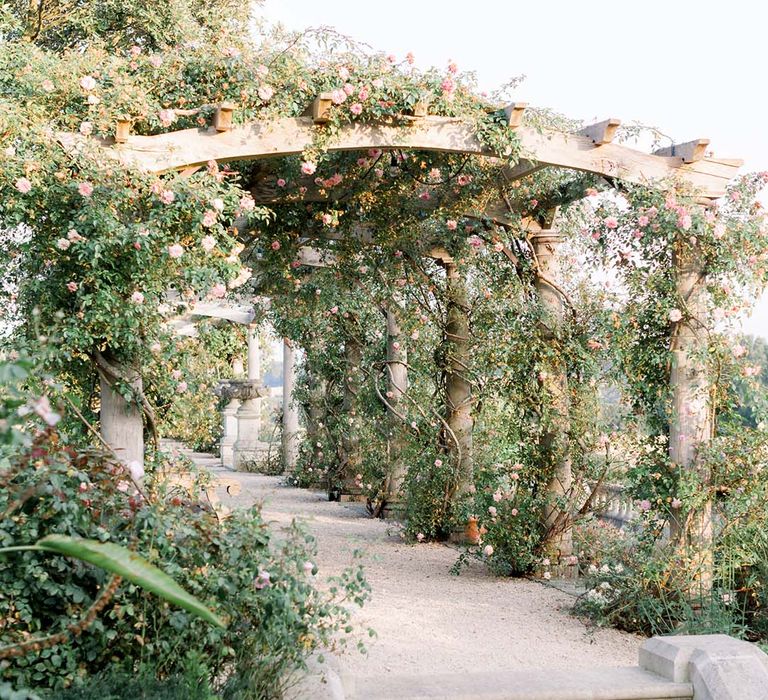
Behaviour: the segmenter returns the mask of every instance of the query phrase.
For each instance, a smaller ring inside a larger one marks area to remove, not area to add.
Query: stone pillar
[[[283,392],[282,415],[282,446],[283,468],[286,473],[293,472],[297,466],[299,421],[298,411],[293,396],[296,381],[295,360],[295,353],[292,343],[287,339],[283,340]]]
[[[383,513],[385,518],[399,518],[403,516],[404,505],[401,491],[407,471],[403,456],[404,440],[402,415],[404,410],[403,397],[408,387],[407,350],[402,335],[396,312],[388,310],[386,316],[387,362],[386,366],[387,378],[387,401],[392,408],[388,412],[389,433],[388,448],[388,472],[385,502]]]
[[[356,476],[359,472],[361,461],[360,444],[357,424],[358,420],[356,407],[358,394],[360,389],[360,366],[362,362],[362,348],[356,337],[349,335],[346,340],[344,349],[345,357],[345,367],[344,390],[341,413],[347,424],[342,436],[342,460],[340,477],[341,485],[341,500],[357,500],[361,494],[361,490],[356,481]]]
[[[669,434],[669,458],[681,471],[696,470],[705,489],[709,483],[709,475],[703,471],[697,456],[697,450],[711,439],[713,428],[710,393],[711,384],[706,363],[708,349],[707,330],[703,321],[707,310],[707,293],[703,259],[699,248],[690,246],[687,239],[673,256],[677,292],[680,302],[682,317],[673,332],[670,380],[671,398],[671,410]],[[670,535],[681,544],[689,544],[702,550],[704,571],[711,567],[712,521],[712,504],[708,502],[696,513],[686,513],[674,508],[670,526]]]
[[[142,409],[136,402],[129,402],[109,383],[102,373],[100,387],[100,425],[102,438],[126,465],[140,464],[140,473],[143,473],[144,457],[144,433]],[[123,376],[127,378],[131,386],[140,392],[143,386],[141,376],[138,371],[115,364],[115,369]]]
[[[540,385],[548,399],[548,414],[544,419],[547,425],[541,443],[544,454],[550,461],[551,476],[547,488],[550,502],[545,514],[548,545],[551,557],[564,557],[572,555],[572,513],[563,510],[562,503],[572,497],[572,474],[568,439],[570,401],[565,363],[554,351],[539,376]],[[557,249],[562,240],[562,235],[553,230],[543,230],[531,239],[536,265],[535,285],[542,309],[543,334],[546,342],[555,343],[563,321],[564,309],[562,295],[558,288],[561,282],[561,269]]]
[[[246,462],[252,462],[259,457],[262,403],[259,397],[254,397],[243,400],[237,412],[237,439],[234,446],[233,455],[234,469],[241,470]],[[259,331],[257,326],[248,326],[248,344],[247,377],[249,382],[256,386],[260,385],[261,370],[260,361]]]
[[[470,492],[473,482],[473,451],[472,434],[474,422],[472,411],[472,397],[471,384],[467,376],[470,363],[469,310],[465,280],[454,261],[443,261],[446,272],[446,297],[447,311],[445,331],[442,345],[445,367],[445,420],[449,427],[452,435],[445,431],[442,440],[451,464],[457,466],[456,494],[460,497]]]

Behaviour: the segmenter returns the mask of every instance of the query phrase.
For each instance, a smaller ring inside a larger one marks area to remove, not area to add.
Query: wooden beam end
[[[524,113],[528,106],[528,103],[524,102],[514,102],[504,108],[504,112],[506,116],[508,124],[512,129],[521,125]]]

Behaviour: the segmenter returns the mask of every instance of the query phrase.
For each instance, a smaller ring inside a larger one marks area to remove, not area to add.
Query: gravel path
[[[237,497],[222,495],[222,499],[230,508],[262,501],[265,520],[287,525],[294,517],[305,521],[318,540],[320,576],[336,574],[351,563],[354,549],[365,550],[364,566],[373,590],[372,599],[354,616],[361,629],[373,628],[378,636],[368,644],[369,652],[365,657],[352,650],[340,659],[342,671],[364,677],[386,673],[457,673],[541,668],[566,669],[635,665],[642,638],[610,629],[591,630],[567,612],[574,599],[565,593],[535,581],[523,579],[499,579],[488,574],[479,562],[473,563],[457,577],[449,573],[459,554],[454,548],[438,544],[408,545],[403,542],[395,525],[368,518],[363,505],[329,503],[323,493],[282,486],[281,478],[222,470],[209,455],[194,455],[195,461],[221,476],[238,479],[243,488]]]

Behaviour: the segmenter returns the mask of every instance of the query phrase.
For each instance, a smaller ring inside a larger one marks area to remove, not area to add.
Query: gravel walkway
[[[218,475],[239,480],[242,492],[234,498],[222,493],[222,501],[231,507],[262,501],[265,520],[285,525],[295,518],[305,521],[318,540],[320,576],[336,574],[351,563],[354,549],[365,551],[364,566],[373,590],[372,598],[354,617],[363,632],[371,626],[378,636],[369,643],[366,657],[353,650],[340,658],[341,670],[361,677],[389,673],[456,673],[544,668],[569,669],[635,665],[642,638],[610,629],[591,630],[567,612],[574,599],[567,594],[538,582],[524,579],[499,579],[488,574],[479,562],[473,563],[457,577],[449,573],[458,556],[457,550],[440,544],[405,545],[395,525],[368,518],[363,505],[329,503],[323,493],[282,486],[281,478],[223,470],[211,456],[186,453]]]

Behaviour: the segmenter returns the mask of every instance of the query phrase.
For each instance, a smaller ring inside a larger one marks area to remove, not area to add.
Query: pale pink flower
[[[169,256],[173,259],[177,259],[183,256],[184,250],[183,245],[176,243],[168,246],[167,251]]]
[[[369,95],[369,91],[367,87],[363,86],[364,87],[361,87],[358,93],[358,98],[362,101],[364,101],[368,99]]]
[[[462,174],[457,177],[457,184],[461,186],[465,186],[469,184],[472,180],[472,178],[470,175]]]
[[[641,215],[638,219],[638,226],[643,227],[647,226],[648,225],[650,220],[648,216],[644,215]]]
[[[78,191],[81,196],[86,197],[90,197],[93,192],[93,186],[89,181],[85,181],[78,184]]]
[[[281,178],[279,178],[276,183],[278,187],[282,187],[281,188],[286,186],[286,182],[285,179]]]
[[[306,561],[303,565],[303,569],[305,573],[305,574],[310,575],[313,573],[315,566],[312,562],[308,561]]]
[[[20,193],[25,194],[29,192],[32,188],[32,183],[26,177],[22,177],[17,179],[15,183],[15,187]]]
[[[733,347],[732,352],[735,358],[740,358],[746,355],[748,351],[746,347],[740,344],[738,344]]]
[[[457,221],[452,219],[450,219],[446,221],[446,226],[448,230],[456,230],[458,225]]]
[[[452,61],[449,61],[448,65],[448,69],[449,73],[454,74],[458,73],[458,68],[456,63]]]
[[[144,301],[144,294],[139,291],[134,291],[130,299],[131,302],[136,305],[141,305]]]
[[[413,53],[412,52],[408,52],[406,56],[406,61],[410,64],[408,65],[413,65],[415,61],[415,57]]]
[[[176,389],[177,393],[184,393],[188,390],[188,385],[186,381],[182,381],[177,384]]]
[[[498,490],[493,493],[493,498],[494,502],[499,502],[503,499],[503,494],[499,491]]]
[[[671,507],[677,509],[681,507],[682,503],[681,499],[680,499],[676,497],[671,501]]]
[[[613,229],[617,228],[618,224],[618,220],[614,217],[607,217],[604,221],[604,225],[609,229]]]
[[[241,53],[239,49],[233,46],[227,46],[222,50],[222,54],[227,57],[234,58],[239,57]]]
[[[485,556],[489,557],[494,553],[494,549],[492,545],[488,544],[490,545],[486,545],[483,549],[483,552]]]
[[[325,225],[329,225],[333,223],[333,217],[332,215],[328,213],[324,213],[321,218],[323,224]]]
[[[378,89],[379,89],[383,87],[383,80],[379,78],[377,78],[372,81],[373,88],[374,87]]]
[[[173,369],[171,373],[171,378],[175,381],[177,381],[181,379],[183,375],[182,371],[179,369]]]
[[[55,85],[54,84],[51,80],[47,79],[43,81],[41,85],[42,89],[46,92],[51,92],[55,89]]]
[[[338,70],[338,75],[341,80],[346,81],[348,80],[350,76],[350,72],[347,67],[343,66],[341,66]]]
[[[72,242],[80,242],[86,239],[82,236],[74,229],[70,229],[67,234],[68,239]]]
[[[252,196],[246,193],[239,201],[239,206],[241,211],[245,212],[252,211],[255,207],[255,202]]]
[[[493,247],[496,252],[501,252],[504,250],[504,246],[503,242],[499,241],[495,243]]]
[[[590,197],[595,197],[598,193],[597,189],[593,188],[590,187],[585,190],[585,194]]]
[[[416,537],[417,541],[421,542],[425,539],[425,535],[424,534],[420,532],[421,533],[417,533]]]
[[[497,508],[494,506],[488,506],[488,511],[491,516],[492,517],[496,517],[497,513]]]
[[[226,294],[226,286],[221,283],[217,283],[210,289],[209,295],[213,298],[223,298]]]
[[[721,239],[725,236],[726,228],[724,224],[720,222],[715,225],[713,229],[713,234],[716,239]]]
[[[73,281],[69,281],[66,286],[67,290],[73,293],[77,291],[78,287],[77,283]]]
[[[176,112],[172,109],[163,109],[158,113],[158,117],[163,127],[167,127],[171,125],[176,121],[177,117]]]
[[[551,573],[547,571],[542,574],[542,577],[546,580],[550,580],[551,578]]]
[[[257,66],[256,71],[257,75],[258,75],[263,78],[264,77],[269,74],[269,68],[265,65],[261,64]]]
[[[216,239],[212,235],[207,235],[200,240],[201,247],[207,252],[210,252],[216,247],[217,243]]]
[[[646,512],[650,510],[652,506],[651,502],[647,499],[644,499],[639,502],[639,508],[644,512]]]
[[[88,121],[83,121],[79,127],[79,131],[82,135],[86,136],[90,136],[93,131],[93,124]]]
[[[175,193],[171,190],[163,189],[159,195],[160,200],[165,204],[171,204],[175,199]]]
[[[150,64],[155,68],[159,68],[163,63],[163,59],[161,55],[157,54],[153,54],[149,59]]]
[[[316,164],[310,161],[306,161],[301,164],[301,172],[306,175],[313,175],[316,171]]]
[[[357,103],[353,103],[350,107],[350,112],[355,115],[359,115],[363,112],[363,107],[361,103],[359,102],[355,102]]]
[[[338,306],[333,306],[332,308],[331,306],[330,312],[332,315],[336,315],[338,312]]]
[[[340,89],[337,89],[332,91],[331,95],[331,99],[334,104],[339,105],[345,102],[347,98],[347,95],[345,91]]]
[[[158,354],[163,351],[162,350],[162,346],[159,342],[155,342],[150,345],[150,351],[154,354]]]
[[[91,75],[87,75],[83,76],[79,79],[79,84],[81,88],[87,91],[90,91],[96,88],[97,82]]]
[[[438,468],[442,466],[443,465],[443,461],[440,459],[435,459],[434,464],[434,466],[438,467]]]
[[[392,347],[394,351],[398,351],[399,350],[401,346],[399,342],[396,341],[392,343]]]
[[[669,321],[675,323],[681,320],[683,316],[682,312],[678,309],[674,308],[669,311],[668,316]]]
[[[347,96],[351,96],[354,92],[354,86],[350,83],[346,83],[343,87],[344,92]]]
[[[215,225],[217,220],[217,215],[215,211],[211,210],[205,210],[202,220],[202,225],[205,227],[211,227]]]
[[[276,251],[280,249],[281,245],[279,241],[275,240],[273,240],[270,246],[272,250]]]
[[[67,238],[61,238],[59,239],[58,239],[56,244],[59,249],[63,251],[65,251],[70,247],[71,243]]]
[[[130,54],[132,57],[136,57],[141,54],[142,50],[141,46],[135,45],[130,48]]]
[[[517,516],[519,511],[518,510],[517,508],[512,508],[510,512],[512,516]]]
[[[690,214],[685,213],[681,213],[678,218],[678,226],[683,230],[689,230],[692,225],[692,218]]]
[[[258,95],[261,100],[265,102],[270,100],[274,94],[274,89],[269,85],[262,85],[258,90]]]

